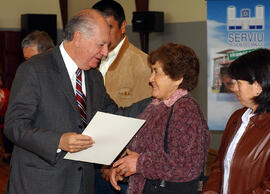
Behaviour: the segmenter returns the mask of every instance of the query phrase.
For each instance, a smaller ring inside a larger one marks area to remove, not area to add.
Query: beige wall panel
[[[204,0],[149,0],[149,10],[152,11],[163,11],[165,14],[165,23],[175,23],[203,21],[206,21],[206,1]]]
[[[191,22],[198,21],[206,21],[206,0],[149,0],[149,11],[163,11],[165,14],[165,23]],[[97,0],[69,0],[69,18],[75,14],[78,11],[82,9],[92,7],[93,4],[97,2]],[[132,16],[132,12],[136,10],[135,0],[115,0],[123,6],[125,12],[128,25],[131,25]]]
[[[57,29],[62,28],[62,23],[61,18],[60,7],[58,1],[59,0],[0,0],[0,28],[20,28],[21,24],[20,22],[20,18],[21,14],[31,13],[38,14],[57,14]]]
[[[0,28],[20,28],[20,14],[31,13],[57,14],[57,29],[62,28],[61,16],[60,11],[58,0],[0,0],[1,5],[0,12]],[[185,22],[202,21],[206,21],[206,1],[204,0],[163,0],[149,0],[149,11],[161,11],[165,12],[165,22],[168,23]],[[69,18],[75,14],[78,11],[82,9],[91,7],[98,0],[68,0],[68,6],[69,4],[68,12]],[[132,13],[135,9],[135,0],[117,0],[124,8],[128,25],[131,25]]]
[[[78,12],[79,10],[87,8],[91,8],[95,3],[99,1],[100,0],[69,0],[68,3],[68,18],[70,18]],[[132,12],[136,10],[135,4],[135,0],[115,0],[121,4],[125,12],[126,18],[126,22],[127,20],[128,25],[131,25],[132,16]]]
[[[68,0],[68,17],[69,19],[79,11],[79,10],[91,7],[96,1],[97,3],[97,0]]]

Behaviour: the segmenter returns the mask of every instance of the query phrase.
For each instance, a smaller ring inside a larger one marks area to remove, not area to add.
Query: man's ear
[[[75,46],[78,47],[80,46],[81,38],[82,40],[82,34],[83,36],[82,32],[78,31],[75,31],[74,33],[73,40],[71,41],[73,41]]]
[[[121,25],[120,29],[123,36],[126,32],[126,24],[127,26],[126,20],[124,20]]]

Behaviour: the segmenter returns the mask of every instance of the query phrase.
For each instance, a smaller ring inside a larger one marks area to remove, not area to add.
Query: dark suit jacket
[[[94,193],[94,172],[93,165],[89,163],[80,162],[62,159],[66,153],[63,151],[57,154],[57,149],[61,135],[66,132],[72,132],[81,133],[83,129],[79,112],[77,107],[75,94],[59,48],[59,46],[51,51],[41,55],[35,56],[21,65],[18,69],[12,86],[9,104],[5,119],[5,133],[7,137],[13,141],[15,145],[12,157],[7,193],[12,194],[75,194],[79,193],[82,176],[84,181],[84,188],[86,194]],[[101,74],[97,70],[91,69],[85,72],[87,100],[87,118],[88,123],[98,110],[113,113],[123,114],[127,116],[136,116],[145,106],[141,106],[127,110],[118,110],[117,106],[106,92]]]

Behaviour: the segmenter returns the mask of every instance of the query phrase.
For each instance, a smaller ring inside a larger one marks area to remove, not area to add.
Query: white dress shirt
[[[228,190],[228,182],[230,174],[230,169],[234,154],[235,151],[238,143],[243,135],[249,122],[251,117],[255,115],[251,113],[252,111],[252,109],[248,108],[242,116],[241,119],[242,119],[242,123],[241,125],[230,144],[227,150],[227,152],[224,159],[224,166],[223,185],[223,194],[227,194]]]
[[[125,36],[123,39],[124,40],[121,40],[119,44],[110,52],[109,53],[107,57],[103,57],[100,64],[99,71],[102,73],[104,80],[105,83],[105,76],[109,68],[116,58],[126,38]]]
[[[65,64],[67,70],[72,84],[72,86],[74,90],[74,94],[76,95],[76,72],[78,68],[78,67],[71,57],[68,54],[64,48],[63,43],[64,42],[62,42],[59,48]],[[82,73],[82,90],[86,97],[85,79],[85,75],[83,70]],[[60,153],[62,150],[58,148],[57,151],[57,153]]]
[[[67,70],[73,87],[75,95],[76,93],[76,72],[78,68],[78,67],[71,57],[68,54],[64,48],[63,43],[64,42],[62,42],[59,48],[65,64]],[[82,90],[85,96],[86,96],[85,78],[85,75],[83,69],[82,72]]]

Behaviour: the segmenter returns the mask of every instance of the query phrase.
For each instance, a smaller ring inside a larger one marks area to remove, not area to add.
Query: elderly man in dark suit
[[[80,134],[86,125],[98,110],[102,110],[108,112],[113,113],[119,109],[106,92],[101,74],[95,69],[103,56],[107,56],[108,52],[109,36],[109,27],[105,19],[95,10],[88,9],[81,11],[69,21],[65,30],[64,40],[62,44],[51,51],[33,57],[21,65],[17,71],[11,92],[10,100],[6,116],[4,132],[9,139],[13,141],[15,145],[11,161],[11,166],[9,180],[6,193],[11,194],[86,194],[94,193],[94,172],[93,165],[89,163],[67,160],[62,159],[67,152],[77,152],[91,147],[94,142],[91,137]],[[127,110],[126,113],[135,116],[142,106],[140,106]]]

